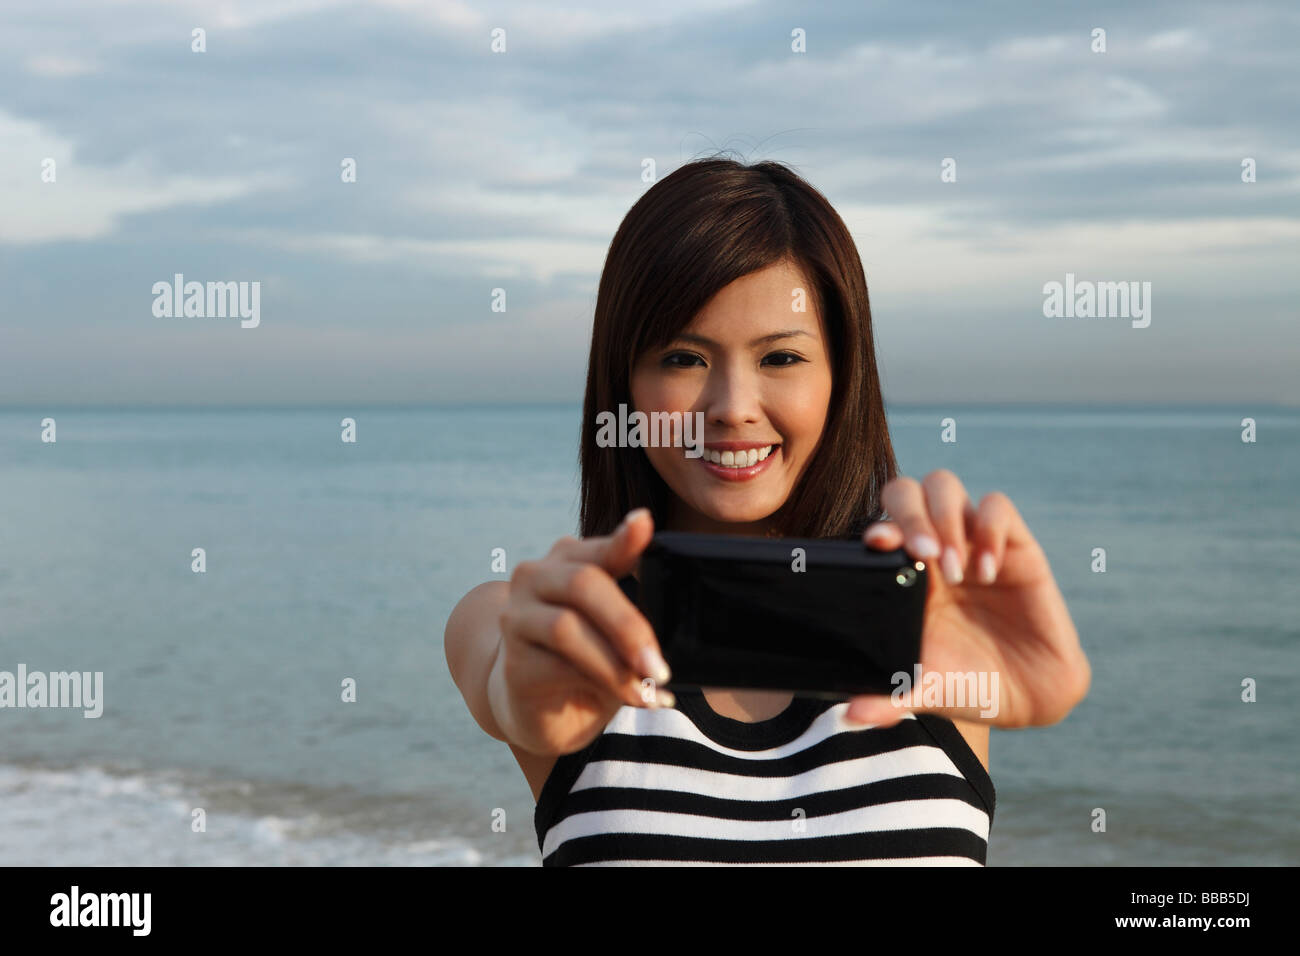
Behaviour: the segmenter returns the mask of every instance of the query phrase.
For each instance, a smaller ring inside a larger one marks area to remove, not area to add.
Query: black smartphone
[[[911,673],[919,658],[928,582],[927,565],[902,551],[872,551],[861,542],[832,539],[766,538],[664,531],[656,534],[639,560],[638,604],[654,629],[672,673],[671,686],[785,690],[806,696],[840,699],[859,694],[891,694],[894,673]]]

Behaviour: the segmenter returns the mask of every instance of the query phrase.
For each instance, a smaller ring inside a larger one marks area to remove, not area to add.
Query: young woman
[[[562,538],[543,559],[517,564],[510,580],[480,584],[459,601],[446,626],[445,648],[452,675],[481,728],[510,746],[538,802],[535,823],[544,865],[790,863],[984,864],[996,797],[988,770],[988,729],[1057,723],[1084,697],[1090,682],[1089,665],[1043,552],[1006,496],[994,491],[974,506],[956,475],[942,469],[919,481],[897,475],[877,373],[865,275],[848,230],[823,196],[784,165],[711,159],[686,164],[646,192],[626,216],[611,244],[598,291],[581,434],[581,539]],[[670,679],[651,627],[635,606],[637,560],[656,528],[733,534],[852,538],[934,563],[919,661],[924,672],[996,673],[997,715],[943,701],[862,697],[837,703],[785,693],[657,687]],[[600,447],[597,414],[628,410],[703,413],[705,457],[688,457],[682,447]]]

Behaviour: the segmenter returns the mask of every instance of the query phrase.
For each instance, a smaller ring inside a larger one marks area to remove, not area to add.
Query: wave
[[[53,768],[0,763],[0,866],[413,866],[540,865],[536,850],[527,851],[527,835],[494,834],[477,841],[466,838],[453,821],[437,821],[427,800],[319,790],[298,785],[227,779],[180,770],[123,770],[92,763]],[[193,830],[194,809],[203,809],[203,832]]]

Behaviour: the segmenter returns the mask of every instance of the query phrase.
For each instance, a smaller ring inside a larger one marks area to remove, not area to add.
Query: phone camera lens
[[[903,587],[911,587],[917,579],[917,572],[913,567],[908,566],[899,570],[896,576],[896,580],[899,585]]]

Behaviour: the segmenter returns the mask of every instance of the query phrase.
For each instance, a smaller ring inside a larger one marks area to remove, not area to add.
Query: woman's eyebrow
[[[804,330],[798,329],[796,330],[787,330],[775,332],[752,340],[749,344],[751,348],[762,344],[766,344],[780,339],[799,336],[813,337],[810,333]],[[681,333],[673,341],[686,341],[716,347],[717,343],[705,337],[687,333]]]

